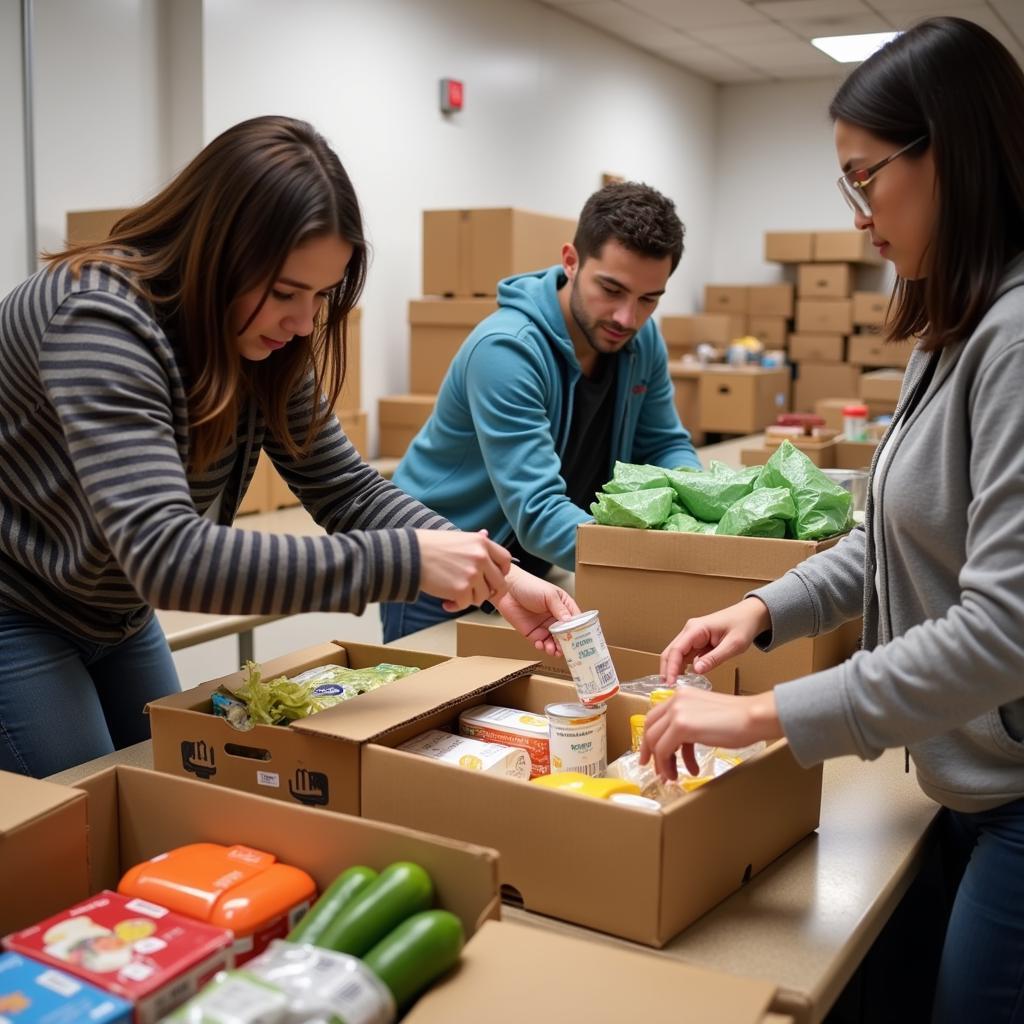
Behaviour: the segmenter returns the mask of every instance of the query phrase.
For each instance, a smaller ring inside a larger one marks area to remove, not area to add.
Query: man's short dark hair
[[[609,239],[613,239],[629,250],[653,259],[671,256],[671,271],[675,271],[683,251],[684,226],[676,213],[674,202],[646,184],[633,182],[607,184],[587,200],[580,215],[574,240],[581,267],[589,256],[598,256]]]

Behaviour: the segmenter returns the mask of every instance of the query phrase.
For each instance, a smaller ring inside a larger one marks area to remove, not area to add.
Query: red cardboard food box
[[[196,993],[219,970],[233,966],[232,932],[186,918],[145,900],[127,898],[106,889],[94,897],[2,940],[4,947],[41,962],[54,965],[134,1004],[136,1024],[152,1024]]]

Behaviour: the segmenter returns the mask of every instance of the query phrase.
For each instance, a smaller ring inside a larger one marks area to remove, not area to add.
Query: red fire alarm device
[[[463,83],[458,80],[445,78],[440,80],[440,107],[442,112],[446,114],[461,111],[463,107],[464,97]]]

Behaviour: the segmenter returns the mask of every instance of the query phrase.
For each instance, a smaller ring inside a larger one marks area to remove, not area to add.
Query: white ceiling
[[[977,22],[997,36],[1024,66],[1024,0],[818,0],[540,0],[540,2],[717,83],[786,80],[844,74],[853,66],[838,64],[808,42],[813,37],[905,29],[924,17],[943,15],[959,16]]]

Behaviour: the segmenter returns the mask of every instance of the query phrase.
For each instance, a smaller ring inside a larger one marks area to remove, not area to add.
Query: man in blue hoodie
[[[473,329],[447,371],[432,415],[401,460],[393,482],[464,530],[486,530],[493,540],[508,547],[528,571],[544,576],[553,564],[574,570],[577,525],[590,521],[589,504],[611,474],[615,460],[672,467],[701,465],[675,409],[665,345],[651,317],[682,255],[684,230],[671,200],[642,183],[607,185],[589,198],[581,213],[573,242],[564,244],[559,266],[503,280],[498,287],[498,310]],[[453,616],[436,598],[424,595],[414,604],[382,604],[384,639],[390,641]]]

